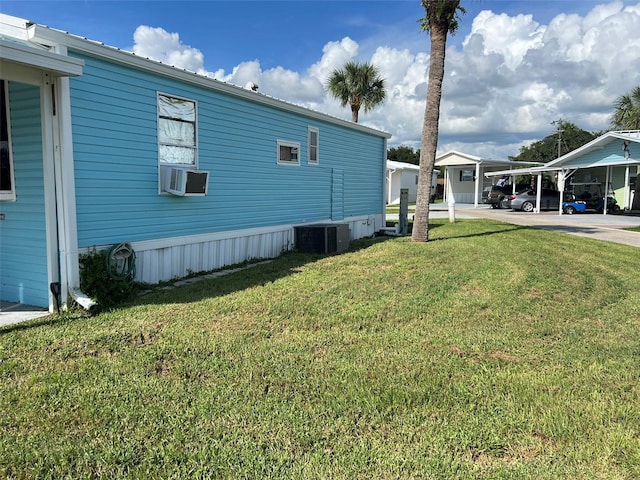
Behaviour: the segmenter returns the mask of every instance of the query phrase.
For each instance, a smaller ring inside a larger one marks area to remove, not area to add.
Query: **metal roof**
[[[627,131],[610,131],[580,147],[558,158],[539,167],[506,170],[484,173],[488,177],[502,175],[522,175],[569,169],[578,169],[613,166],[640,165],[640,130],[629,130]],[[608,147],[615,142],[619,142],[620,148],[618,153],[599,156],[595,153]]]

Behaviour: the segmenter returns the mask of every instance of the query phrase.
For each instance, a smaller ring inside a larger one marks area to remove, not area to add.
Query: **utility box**
[[[308,225],[294,227],[295,233],[295,246],[299,251],[307,253],[340,253],[348,249],[350,241],[349,227],[348,224],[312,224]]]

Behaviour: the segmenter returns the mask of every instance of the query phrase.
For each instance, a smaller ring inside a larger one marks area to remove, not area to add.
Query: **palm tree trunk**
[[[359,115],[359,110],[360,106],[355,104],[353,104],[351,105],[352,117],[352,122],[357,123],[358,123]]]
[[[430,29],[431,49],[427,96],[421,142],[419,179],[412,237],[412,241],[425,242],[429,241],[429,205],[431,194],[432,176],[436,155],[439,127],[440,105],[444,72],[446,45],[448,29],[436,24],[432,24]]]

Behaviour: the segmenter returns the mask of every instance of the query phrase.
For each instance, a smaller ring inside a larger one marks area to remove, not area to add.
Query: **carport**
[[[484,158],[455,151],[450,151],[436,158],[434,167],[445,167],[445,203],[451,204],[460,203],[469,203],[477,207],[481,200],[481,195],[483,187],[492,185],[484,183],[483,179],[493,175],[495,170],[500,170],[506,168],[515,168],[519,166],[542,166],[542,163],[528,162],[517,162],[508,160]]]
[[[638,209],[639,198],[634,198],[640,166],[640,129],[630,131],[614,131],[608,132],[586,144],[542,166],[490,172],[484,174],[488,177],[506,175],[530,175],[537,176],[537,201],[535,205],[539,205],[542,187],[542,175],[547,172],[555,175],[558,189],[561,193],[561,199],[558,213],[562,216],[563,191],[574,182],[599,184],[604,183],[605,189],[605,197],[611,192],[622,199],[622,207],[626,210]],[[603,213],[607,215],[607,204],[605,200]],[[539,212],[538,206],[535,212]]]

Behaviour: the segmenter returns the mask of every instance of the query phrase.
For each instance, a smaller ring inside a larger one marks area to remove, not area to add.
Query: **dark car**
[[[508,197],[505,203],[506,207],[515,210],[521,210],[525,212],[533,212],[536,206],[537,192],[533,189],[528,189],[517,193]],[[560,203],[560,193],[558,190],[550,189],[542,189],[540,210],[548,210],[559,209]]]
[[[489,204],[493,208],[504,208],[506,202],[506,198],[513,192],[513,186],[511,185],[497,186],[499,185],[493,185],[488,193],[485,203]]]

